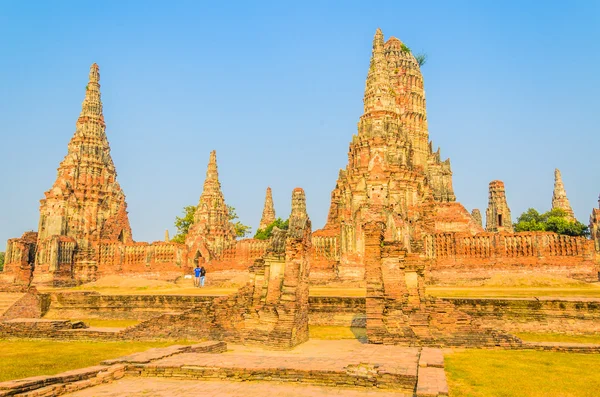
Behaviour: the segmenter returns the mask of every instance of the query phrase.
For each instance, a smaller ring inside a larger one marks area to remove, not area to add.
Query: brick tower
[[[441,161],[439,149],[434,153],[428,133],[423,80],[419,64],[408,48],[399,40],[392,37],[385,43],[381,30],[377,29],[373,42],[372,53],[364,93],[364,112],[358,123],[358,133],[353,136],[349,148],[347,168],[340,171],[336,186],[331,195],[331,203],[327,223],[323,230],[315,233],[317,237],[335,233],[339,236],[340,262],[340,273],[345,265],[359,267],[363,260],[364,244],[362,225],[368,221],[380,221],[386,223],[386,241],[401,241],[408,251],[418,250],[423,232],[436,230],[436,212],[441,205],[452,214],[437,219],[461,218],[456,224],[463,222],[465,231],[480,230],[471,216],[460,204],[456,203],[452,185],[452,173],[449,160]],[[349,277],[361,277],[359,269],[354,269]]]
[[[561,209],[568,215],[565,217],[571,221],[575,221],[574,213],[567,197],[566,192],[559,169],[555,169],[554,176],[555,174],[555,179],[553,195],[552,200],[552,209]]]
[[[132,236],[127,211],[125,196],[117,180],[117,176],[105,130],[99,82],[100,78],[99,67],[95,63],[91,66],[85,97],[74,135],[68,145],[68,152],[58,169],[56,181],[40,202],[40,216],[38,234],[36,265],[36,274],[43,278],[43,273],[54,273],[67,280],[71,276],[80,281],[93,280],[97,267],[96,262],[100,240],[131,242]],[[72,269],[70,261],[75,262]]]
[[[265,200],[264,207],[260,223],[258,229],[264,229],[275,220],[275,213],[273,201],[272,196],[272,191],[269,186],[266,191],[266,195]]]
[[[488,207],[486,211],[486,231],[491,232],[513,232],[513,227],[511,217],[510,210],[507,204],[504,183],[498,180],[496,180],[489,183],[489,198]]]
[[[200,197],[194,217],[194,221],[189,230],[186,240],[186,244],[190,249],[194,263],[216,259],[220,257],[223,251],[231,246],[235,241],[235,233],[234,228],[229,219],[229,211],[225,202],[218,176],[217,162],[216,157],[216,151],[213,150],[210,154],[203,191]]]

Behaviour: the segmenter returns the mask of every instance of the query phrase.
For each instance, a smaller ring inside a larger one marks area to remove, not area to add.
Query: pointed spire
[[[163,241],[167,242],[170,242],[170,238],[168,229],[166,229],[165,232],[165,240]]]
[[[85,98],[82,104],[82,109],[77,123],[83,123],[87,121],[94,121],[99,123],[104,126],[103,109],[101,100],[100,87],[99,83],[100,79],[99,67],[95,62],[90,68],[88,84],[86,86],[86,93]]]
[[[266,195],[263,212],[259,226],[259,229],[264,229],[275,220],[275,213],[273,201],[272,196],[272,191],[269,186],[266,191]]]
[[[364,114],[376,111],[381,111],[398,112],[395,103],[395,94],[391,87],[387,62],[384,52],[384,37],[382,31],[378,28],[374,36],[372,53],[369,70],[367,77],[364,98]]]
[[[199,200],[198,208],[194,217],[196,223],[202,215],[208,216],[210,212],[211,223],[227,223],[228,210],[225,204],[224,198],[218,176],[218,171],[216,155],[216,150],[211,151],[208,164],[202,193]],[[226,219],[219,219],[223,217]]]
[[[552,202],[552,209],[561,209],[566,213],[569,220],[575,220],[574,214],[567,196],[559,169],[555,169],[555,179],[553,195]]]

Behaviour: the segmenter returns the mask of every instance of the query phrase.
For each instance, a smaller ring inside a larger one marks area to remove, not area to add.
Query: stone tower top
[[[297,187],[293,190],[292,197],[292,205],[291,214],[289,220],[289,229],[288,236],[294,238],[302,238],[303,236],[306,225],[310,223],[306,208],[306,202],[305,193],[302,188]]]
[[[560,209],[564,211],[567,215],[567,219],[571,220],[575,220],[574,213],[567,197],[566,193],[562,179],[559,169],[555,169],[554,175],[555,179],[553,195],[552,200],[552,209]]]
[[[395,99],[394,92],[391,86],[390,81],[387,61],[384,50],[385,45],[382,31],[378,27],[373,40],[373,45],[370,65],[367,77],[364,98],[364,114],[383,112],[398,113],[398,109],[395,105]]]
[[[266,196],[265,200],[264,207],[260,223],[258,229],[264,229],[275,220],[275,213],[273,201],[272,196],[272,192],[269,186],[266,191]]]
[[[489,203],[486,212],[486,231],[491,232],[513,232],[513,227],[511,217],[510,210],[507,204],[504,183],[499,180],[490,181],[489,188]]]

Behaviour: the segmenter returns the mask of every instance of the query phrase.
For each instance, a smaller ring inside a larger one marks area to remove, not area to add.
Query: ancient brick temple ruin
[[[210,154],[203,191],[200,197],[194,216],[194,221],[189,230],[186,241],[189,251],[192,255],[194,264],[211,260],[211,259],[220,258],[224,251],[235,243],[235,231],[233,226],[229,220],[229,211],[225,202],[218,176],[218,172],[216,156],[216,151],[213,150]]]
[[[41,201],[38,232],[27,232],[20,238],[10,239],[7,244],[6,261],[2,279],[6,281],[27,284],[72,285],[95,280],[100,277],[112,274],[133,274],[147,277],[173,280],[188,272],[195,263],[212,260],[215,268],[247,268],[265,252],[268,242],[250,239],[236,242],[233,227],[230,222],[218,178],[215,151],[211,153],[204,187],[186,245],[165,241],[150,243],[133,241],[124,193],[117,181],[117,175],[106,134],[100,91],[100,75],[98,65],[93,64],[90,69],[89,78],[80,116],[77,121],[75,133],[68,146],[68,152],[58,169],[56,182]]]
[[[348,165],[340,173],[335,187],[331,194],[331,203],[326,226],[313,236],[314,258],[312,277],[315,282],[327,282],[331,280],[364,280],[365,238],[363,225],[369,222],[382,222],[385,226],[385,241],[399,244],[407,253],[420,256],[427,264],[431,281],[459,281],[470,278],[485,278],[498,271],[520,271],[536,267],[542,271],[589,280],[597,279],[595,252],[588,239],[548,233],[514,233],[503,181],[490,182],[489,204],[486,214],[486,232],[482,227],[481,213],[475,209],[471,215],[456,199],[452,187],[452,173],[449,160],[442,161],[439,149],[435,153],[428,134],[423,81],[418,61],[399,40],[392,37],[386,43],[380,29],[376,31],[364,95],[364,112],[358,123],[358,133],[352,137],[348,154]],[[565,206],[568,202],[563,190],[555,192],[557,205]]]
[[[598,279],[599,246],[598,209],[591,214],[590,227],[595,241],[547,232],[514,232],[503,181],[494,180],[489,184],[489,200],[484,231],[481,212],[474,208],[470,214],[455,198],[450,160],[442,160],[439,149],[434,151],[428,132],[423,78],[416,58],[401,41],[393,37],[385,41],[380,29],[375,34],[364,94],[364,110],[349,146],[347,167],[341,170],[331,196],[331,202],[325,226],[311,235],[311,283],[339,282],[365,285],[366,257],[366,239],[364,225],[374,222],[384,224],[384,244],[396,247],[414,263],[421,262],[428,283],[457,283],[488,278],[499,272],[543,272],[590,281]],[[106,135],[100,92],[98,65],[94,64],[91,68],[81,113],[66,156],[59,167],[56,182],[41,201],[39,230],[8,241],[3,279],[24,284],[34,283],[58,285],[79,284],[110,274],[135,275],[172,280],[190,271],[196,264],[205,263],[211,272],[223,270],[247,271],[256,267],[255,260],[272,261],[272,256],[263,257],[274,241],[251,239],[237,239],[219,181],[216,152],[211,152],[203,188],[185,245],[167,240],[153,243],[134,242],[128,219],[125,195],[118,182]],[[552,206],[573,215],[559,171],[556,170]],[[260,227],[264,228],[275,219],[272,195],[268,187]]]
[[[385,242],[385,226],[383,222],[370,221],[363,225],[365,236],[366,304],[366,322],[367,336],[370,343],[442,346],[517,346],[521,344],[520,340],[502,332],[477,326],[469,315],[455,309],[453,304],[425,295],[425,263],[417,254],[407,252],[400,242]]]
[[[100,91],[100,75],[98,65],[92,64],[81,113],[76,123],[76,131],[68,146],[68,152],[58,169],[56,181],[40,202],[40,218],[37,236],[27,232],[21,239],[12,239],[8,241],[5,273],[11,273],[17,281],[26,283],[32,280],[37,283],[67,284],[91,281],[103,274],[127,272],[143,261],[150,268],[157,263],[168,261],[178,264],[161,270],[181,272],[181,265],[185,258],[185,250],[174,244],[162,244],[154,246],[133,243],[124,193],[119,185],[106,134]]]

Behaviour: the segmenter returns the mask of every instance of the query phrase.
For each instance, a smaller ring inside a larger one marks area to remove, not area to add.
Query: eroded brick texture
[[[363,227],[365,234],[365,267],[367,287],[366,304],[366,318],[367,336],[370,343],[442,346],[494,346],[507,347],[521,345],[521,340],[497,330],[477,326],[469,315],[455,309],[452,304],[435,298],[425,296],[424,275],[426,260],[420,255],[408,252],[397,242],[384,242],[385,224],[381,222],[367,222]]]

